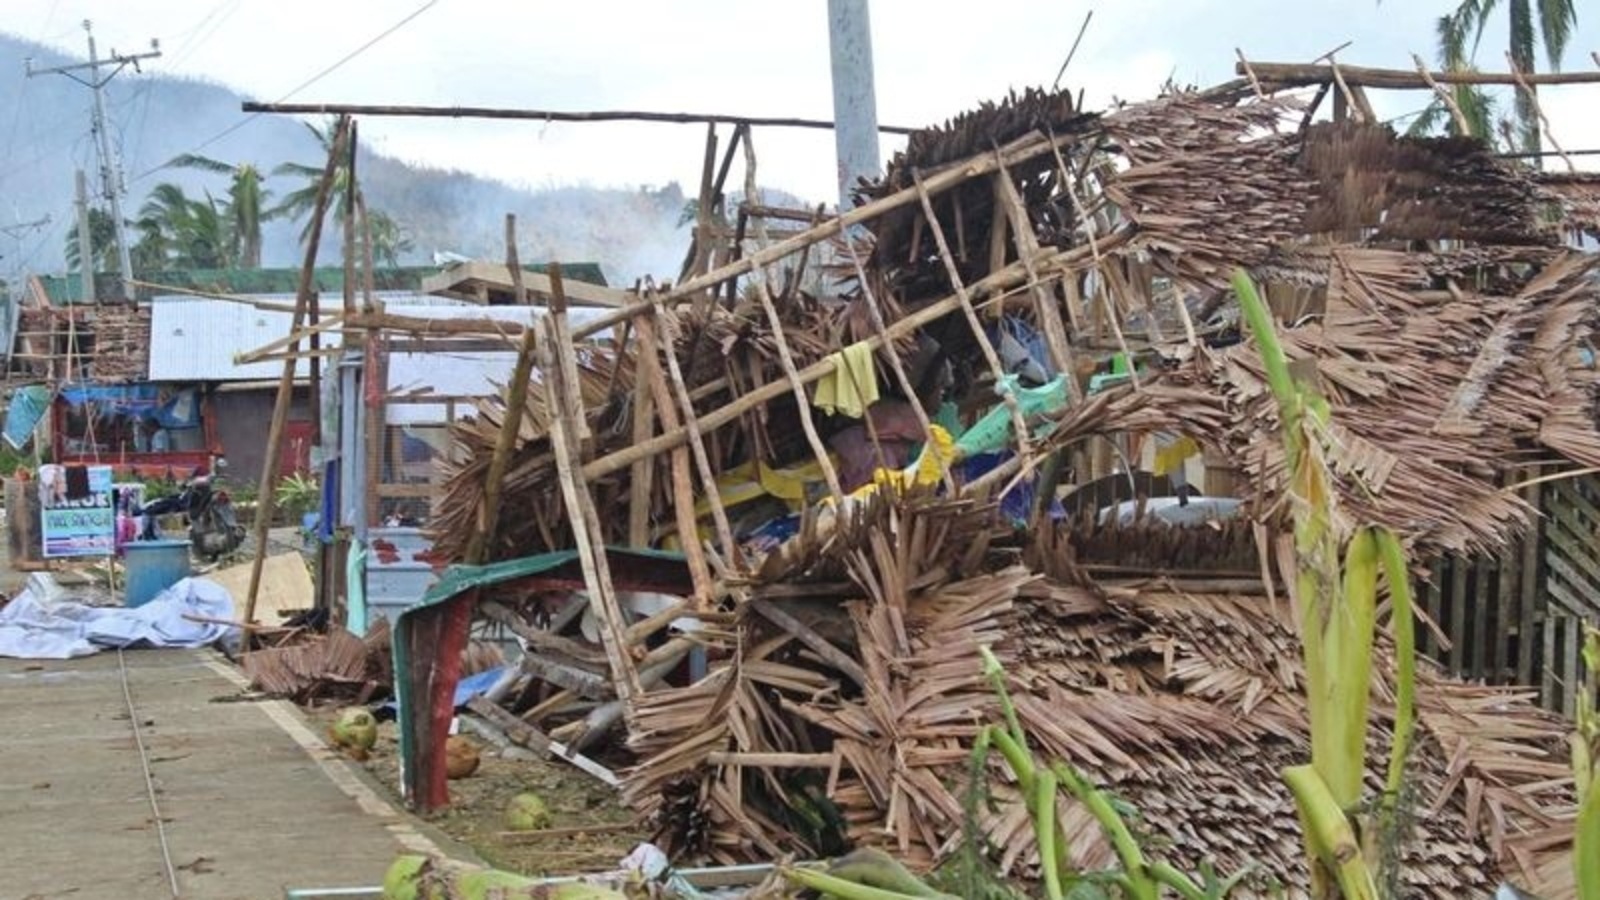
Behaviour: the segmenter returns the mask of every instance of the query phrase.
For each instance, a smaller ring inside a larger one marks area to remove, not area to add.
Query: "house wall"
[[[211,396],[215,433],[228,463],[227,476],[230,481],[240,484],[258,484],[261,476],[276,396],[275,386],[233,390],[215,390]],[[287,421],[310,423],[310,414],[307,387],[295,387]]]

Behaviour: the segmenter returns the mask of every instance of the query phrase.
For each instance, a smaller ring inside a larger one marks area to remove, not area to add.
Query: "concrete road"
[[[288,889],[375,885],[398,852],[441,852],[413,817],[395,809],[360,773],[326,748],[292,706],[278,701],[234,701],[243,682],[228,663],[208,651],[134,650],[123,655],[178,890],[173,893],[115,652],[67,662],[0,660],[0,895],[9,900],[184,898],[188,900],[277,900]]]

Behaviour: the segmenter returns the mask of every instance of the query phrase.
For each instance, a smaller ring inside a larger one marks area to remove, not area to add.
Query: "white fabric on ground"
[[[234,615],[233,599],[226,589],[207,579],[186,577],[145,604],[136,608],[91,606],[66,597],[41,597],[28,587],[0,609],[0,656],[34,659],[65,659],[91,655],[102,649],[137,647],[203,647],[222,640],[237,642],[237,629],[209,622],[198,622],[183,618],[187,615],[216,620],[231,620]]]

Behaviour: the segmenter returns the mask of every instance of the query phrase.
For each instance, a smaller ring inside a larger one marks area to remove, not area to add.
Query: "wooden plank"
[[[1561,711],[1569,720],[1575,716],[1577,705],[1577,693],[1576,688],[1582,676],[1581,655],[1583,624],[1586,620],[1578,617],[1566,617],[1563,622],[1564,640],[1563,668],[1559,674],[1563,689]]]
[[[1452,557],[1449,590],[1449,624],[1447,634],[1453,645],[1449,653],[1449,670],[1458,675],[1464,672],[1467,661],[1466,633],[1468,610],[1468,578],[1470,563],[1459,557]]]
[[[422,293],[438,293],[450,291],[454,286],[470,281],[483,282],[491,288],[510,293],[517,292],[515,283],[519,274],[526,293],[542,298],[549,298],[552,292],[550,275],[519,268],[515,275],[508,264],[475,260],[449,267],[436,274],[422,278],[420,289]],[[568,306],[618,308],[632,299],[629,291],[568,279],[562,283]],[[525,298],[517,300],[517,305],[528,305]]]
[[[752,609],[803,643],[861,687],[867,687],[867,675],[861,666],[817,632],[770,600],[759,598],[753,598],[748,601]]]
[[[375,488],[377,497],[387,499],[431,499],[438,495],[441,489],[439,485],[431,484],[391,483],[378,483]]]
[[[1488,677],[1490,644],[1498,642],[1498,638],[1490,633],[1490,616],[1494,602],[1491,586],[1493,582],[1491,568],[1492,562],[1487,553],[1478,553],[1473,560],[1472,597],[1468,614],[1471,624],[1468,666],[1471,678],[1482,679]]]
[[[1521,606],[1519,610],[1518,629],[1517,682],[1526,685],[1536,685],[1535,669],[1537,630],[1541,625],[1543,598],[1539,590],[1540,543],[1543,524],[1542,518],[1536,518],[1529,532],[1523,536],[1520,547],[1521,555],[1519,594]],[[1535,483],[1522,488],[1523,499],[1534,509],[1542,509],[1543,485]],[[1535,466],[1527,472],[1529,479],[1539,478],[1542,467]]]
[[[712,603],[715,592],[710,568],[700,542],[688,447],[680,444],[671,449],[669,461],[674,513],[681,551],[685,556],[695,589],[697,606],[703,608]],[[648,386],[653,404],[661,419],[663,430],[670,432],[679,428],[681,420],[659,360],[657,333],[653,315],[634,319],[634,329],[638,343],[636,379]],[[653,457],[641,457],[640,461],[653,465]]]
[[[1504,550],[1496,565],[1496,609],[1494,625],[1490,633],[1493,646],[1489,664],[1491,669],[1490,679],[1494,684],[1515,683],[1515,654],[1512,646],[1517,634],[1521,598],[1517,591],[1519,556],[1514,542]]]
[[[831,769],[838,759],[837,754],[833,753],[742,752],[722,751],[712,751],[706,759],[707,764],[767,768],[814,768]]]

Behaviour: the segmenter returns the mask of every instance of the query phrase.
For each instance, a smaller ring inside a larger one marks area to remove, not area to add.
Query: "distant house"
[[[50,396],[43,418],[58,462],[106,463],[147,476],[184,478],[195,469],[224,463],[233,478],[252,483],[261,475],[282,361],[274,360],[241,365],[234,358],[288,335],[299,270],[266,270],[167,272],[140,276],[139,280],[162,288],[140,287],[137,303],[84,304],[76,276],[32,278],[24,302],[3,317],[7,387]],[[505,266],[473,264],[456,279],[432,266],[376,270],[376,295],[391,311],[420,316],[484,315],[522,319],[530,312],[478,304],[502,302],[507,295],[480,288],[484,278],[510,280]],[[396,352],[390,364],[389,389],[412,393],[390,415],[415,431],[428,419],[440,431],[449,411],[444,403],[418,403],[417,393],[445,398],[485,394],[510,372],[510,353],[430,360]],[[313,432],[309,391],[310,362],[297,362],[294,391],[278,470],[284,474],[310,468]],[[595,264],[574,264],[563,267],[574,292],[593,302],[595,292],[615,297]],[[313,279],[324,311],[338,309],[343,290],[343,269],[316,269]],[[395,465],[419,467],[440,440],[438,434],[422,439],[410,434],[401,439]],[[28,435],[35,424],[17,420],[37,404],[13,403],[7,411],[6,435]],[[524,274],[534,291],[544,284],[541,266],[528,266]],[[420,293],[424,279],[444,296]]]

